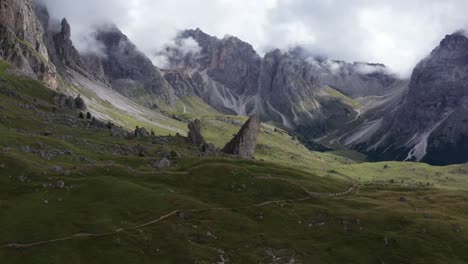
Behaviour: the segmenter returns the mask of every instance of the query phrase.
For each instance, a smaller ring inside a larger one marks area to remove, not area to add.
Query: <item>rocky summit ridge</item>
[[[124,111],[141,107],[146,108],[135,112],[153,110],[172,118],[176,108],[186,100],[196,98],[223,114],[255,116],[262,122],[272,123],[308,139],[331,138],[325,145],[338,143],[367,154],[373,159],[380,160],[390,159],[423,161],[435,164],[459,163],[467,161],[467,130],[465,117],[467,112],[466,76],[468,45],[467,37],[461,31],[447,36],[430,55],[416,66],[410,80],[400,80],[383,64],[363,63],[351,63],[307,56],[299,49],[285,51],[273,50],[261,57],[251,45],[234,36],[219,38],[211,36],[200,29],[181,31],[175,41],[192,40],[199,46],[195,52],[184,53],[178,46],[168,47],[167,58],[170,65],[167,69],[158,69],[146,55],[115,25],[109,24],[97,26],[93,36],[100,45],[101,53],[79,53],[72,41],[73,29],[65,18],[58,21],[50,17],[47,9],[37,1],[23,0],[2,0],[0,7],[0,56],[16,67],[18,72],[43,81],[51,88],[63,91],[74,98],[80,93],[69,87],[83,84],[88,90],[116,103]],[[108,93],[108,88],[118,93],[123,99]],[[81,100],[93,100],[84,96]],[[121,100],[132,100],[127,102],[123,105]],[[106,112],[99,116],[108,117]]]

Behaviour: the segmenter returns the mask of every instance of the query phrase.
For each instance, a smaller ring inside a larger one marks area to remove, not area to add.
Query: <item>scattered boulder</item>
[[[258,138],[258,135],[260,131],[260,127],[261,123],[257,117],[252,116],[242,127],[238,133],[230,142],[226,144],[222,151],[228,154],[237,155],[244,158],[253,158]]]
[[[58,94],[60,95],[56,96],[55,101],[56,105],[63,108],[67,108],[71,110],[85,110],[86,106],[84,101],[79,95],[75,98],[62,94]]]
[[[183,157],[181,156],[183,155],[179,153],[179,152],[172,150],[170,153],[171,158],[175,159]]]
[[[118,127],[115,127],[115,126],[111,128],[111,136],[114,137],[121,138],[125,138],[127,136],[127,132],[122,129]]]
[[[201,146],[201,151],[204,152],[208,152],[213,153],[218,151],[218,150],[215,145],[210,143],[207,143]]]
[[[169,168],[171,165],[171,161],[166,158],[164,158],[159,161],[154,162],[152,165],[152,167],[157,168]]]
[[[25,153],[29,153],[33,152],[33,149],[29,146],[25,145],[27,146],[22,146],[21,149],[21,151]]]
[[[56,165],[52,167],[51,170],[51,171],[55,172],[59,172],[63,171],[63,167]]]
[[[144,128],[140,128],[137,126],[134,132],[134,136],[138,138],[139,137],[149,137],[150,135],[150,133]]]
[[[7,147],[9,146],[3,148],[4,153],[5,152],[10,152],[11,151],[11,147]]]
[[[65,184],[64,181],[60,181],[62,180],[58,181],[55,183],[55,187],[59,189],[61,189],[65,188]]]

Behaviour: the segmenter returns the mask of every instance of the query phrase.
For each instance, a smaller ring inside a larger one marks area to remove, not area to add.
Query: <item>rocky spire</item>
[[[201,146],[206,145],[206,142],[202,134],[201,133],[201,124],[200,120],[196,119],[195,121],[189,123],[188,126],[189,130],[188,135],[188,139],[190,143],[197,146]]]
[[[257,117],[252,116],[243,126],[235,137],[224,147],[222,151],[228,154],[237,155],[244,158],[253,158],[258,137],[260,130],[261,123]]]
[[[61,21],[61,31],[54,36],[54,42],[56,50],[57,55],[62,63],[66,66],[68,66],[76,69],[80,63],[80,55],[73,45],[71,38],[71,29],[69,24],[65,18]]]
[[[66,18],[63,18],[62,22],[61,23],[62,28],[61,29],[61,33],[60,31],[62,38],[63,36],[63,40],[67,41],[70,40],[71,36],[71,28]]]

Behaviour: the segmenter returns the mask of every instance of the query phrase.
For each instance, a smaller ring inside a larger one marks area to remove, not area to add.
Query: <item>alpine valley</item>
[[[344,263],[468,263],[468,184],[468,37],[461,31],[445,36],[434,50],[416,66],[409,79],[402,78],[384,64],[335,60],[316,56],[300,46],[287,50],[276,49],[261,55],[249,44],[234,36],[214,37],[197,28],[180,31],[172,43],[156,54],[166,59],[165,67],[159,68],[115,24],[103,23],[91,28],[99,52],[79,52],[72,40],[73,29],[65,18],[57,20],[50,15],[46,6],[34,0],[0,0],[0,263]],[[195,47],[186,49],[187,42]]]

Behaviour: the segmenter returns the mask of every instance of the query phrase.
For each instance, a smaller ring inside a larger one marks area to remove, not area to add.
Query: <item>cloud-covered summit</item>
[[[296,46],[302,46],[314,54],[347,61],[360,61],[384,63],[400,73],[408,75],[416,63],[430,52],[444,36],[468,25],[468,18],[463,11],[468,9],[468,0],[395,0],[391,1],[377,0],[353,0],[347,1],[329,0],[206,0],[202,2],[191,0],[60,0],[39,0],[45,2],[53,16],[57,18],[66,17],[72,26],[74,42],[79,50],[90,49],[87,39],[94,25],[111,22],[119,26],[141,50],[158,62],[157,52],[171,43],[179,30],[201,28],[207,32],[220,38],[227,34],[234,35],[252,44],[261,55],[275,48],[286,49]]]

